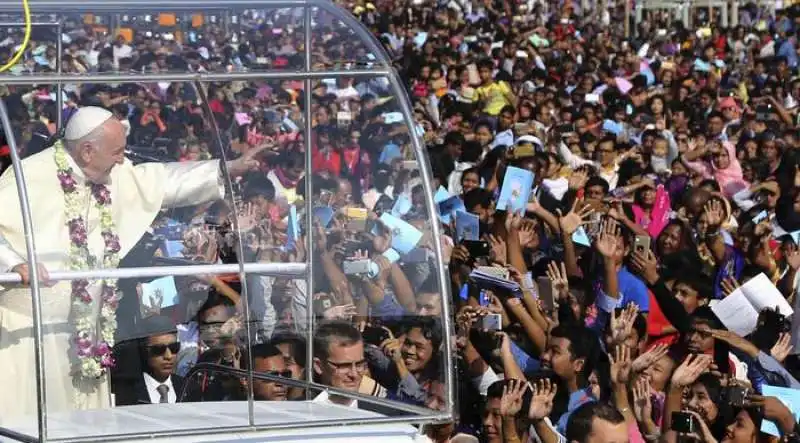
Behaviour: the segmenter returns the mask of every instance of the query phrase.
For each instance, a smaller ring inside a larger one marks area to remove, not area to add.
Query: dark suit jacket
[[[143,374],[135,379],[125,382],[121,382],[117,387],[115,393],[116,406],[122,406],[142,404],[151,404],[150,398],[144,378]],[[184,378],[178,375],[173,374],[171,377],[172,384],[179,403],[181,400],[181,395],[184,385]]]

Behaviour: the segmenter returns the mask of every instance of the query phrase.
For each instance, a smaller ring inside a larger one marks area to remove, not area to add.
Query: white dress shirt
[[[165,385],[169,388],[167,395],[168,403],[177,403],[177,396],[170,376],[164,383],[160,383],[154,379],[149,373],[143,373],[145,383],[151,402],[155,404],[160,403],[161,395],[157,389],[161,384]]]
[[[331,400],[327,391],[323,391],[313,399],[312,402],[316,403],[332,405],[347,406],[355,408],[358,408],[358,400],[354,399],[347,405],[343,405],[339,403],[336,403]]]

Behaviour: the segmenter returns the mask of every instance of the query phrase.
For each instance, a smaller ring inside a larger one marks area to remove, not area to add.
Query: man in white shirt
[[[137,378],[130,380],[115,380],[115,400],[116,406],[162,403],[178,403],[184,383],[184,378],[172,373],[176,367],[178,354],[180,347],[177,337],[177,328],[169,318],[161,316],[153,316],[143,319],[141,326],[141,339],[140,353],[142,365],[142,370]]]
[[[314,371],[318,380],[322,384],[343,390],[358,392],[363,376],[367,369],[367,363],[364,353],[364,345],[361,334],[351,323],[340,321],[324,322],[318,327],[314,337]],[[317,403],[335,404],[353,407],[359,407],[356,400],[322,391],[313,401]]]

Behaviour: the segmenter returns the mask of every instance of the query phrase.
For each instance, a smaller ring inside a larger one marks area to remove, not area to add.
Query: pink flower
[[[111,350],[107,343],[103,341],[97,344],[94,349],[94,352],[96,356],[103,356],[111,353]]]
[[[74,192],[76,187],[76,183],[74,179],[71,174],[67,171],[59,171],[57,175],[62,189],[65,193],[69,193]]]
[[[114,367],[116,363],[112,355],[113,354],[108,353],[108,354],[102,356],[101,359],[100,363],[103,368],[107,368],[109,369]]]
[[[94,196],[98,203],[102,206],[111,205],[111,194],[109,189],[105,185],[99,184],[94,184],[91,189]]]

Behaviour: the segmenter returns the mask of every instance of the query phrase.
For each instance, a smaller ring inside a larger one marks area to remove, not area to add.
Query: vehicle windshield
[[[154,2],[126,4],[80,2],[51,8],[47,2],[32,2],[32,31],[21,61],[0,76],[9,121],[3,136],[22,161],[12,166],[10,152],[0,157],[0,193],[6,206],[0,225],[0,266],[12,272],[0,275],[0,357],[11,385],[0,411],[0,433],[13,438],[81,439],[213,434],[217,432],[388,421],[422,423],[449,417],[452,400],[446,299],[431,174],[421,150],[421,131],[382,48],[354,18],[326,2],[297,5],[247,2],[243,7],[161,6]],[[0,36],[12,49],[24,41],[23,14],[3,10]],[[29,245],[39,265],[38,297],[17,280],[33,273],[27,262]],[[24,194],[16,187],[24,177]]]

